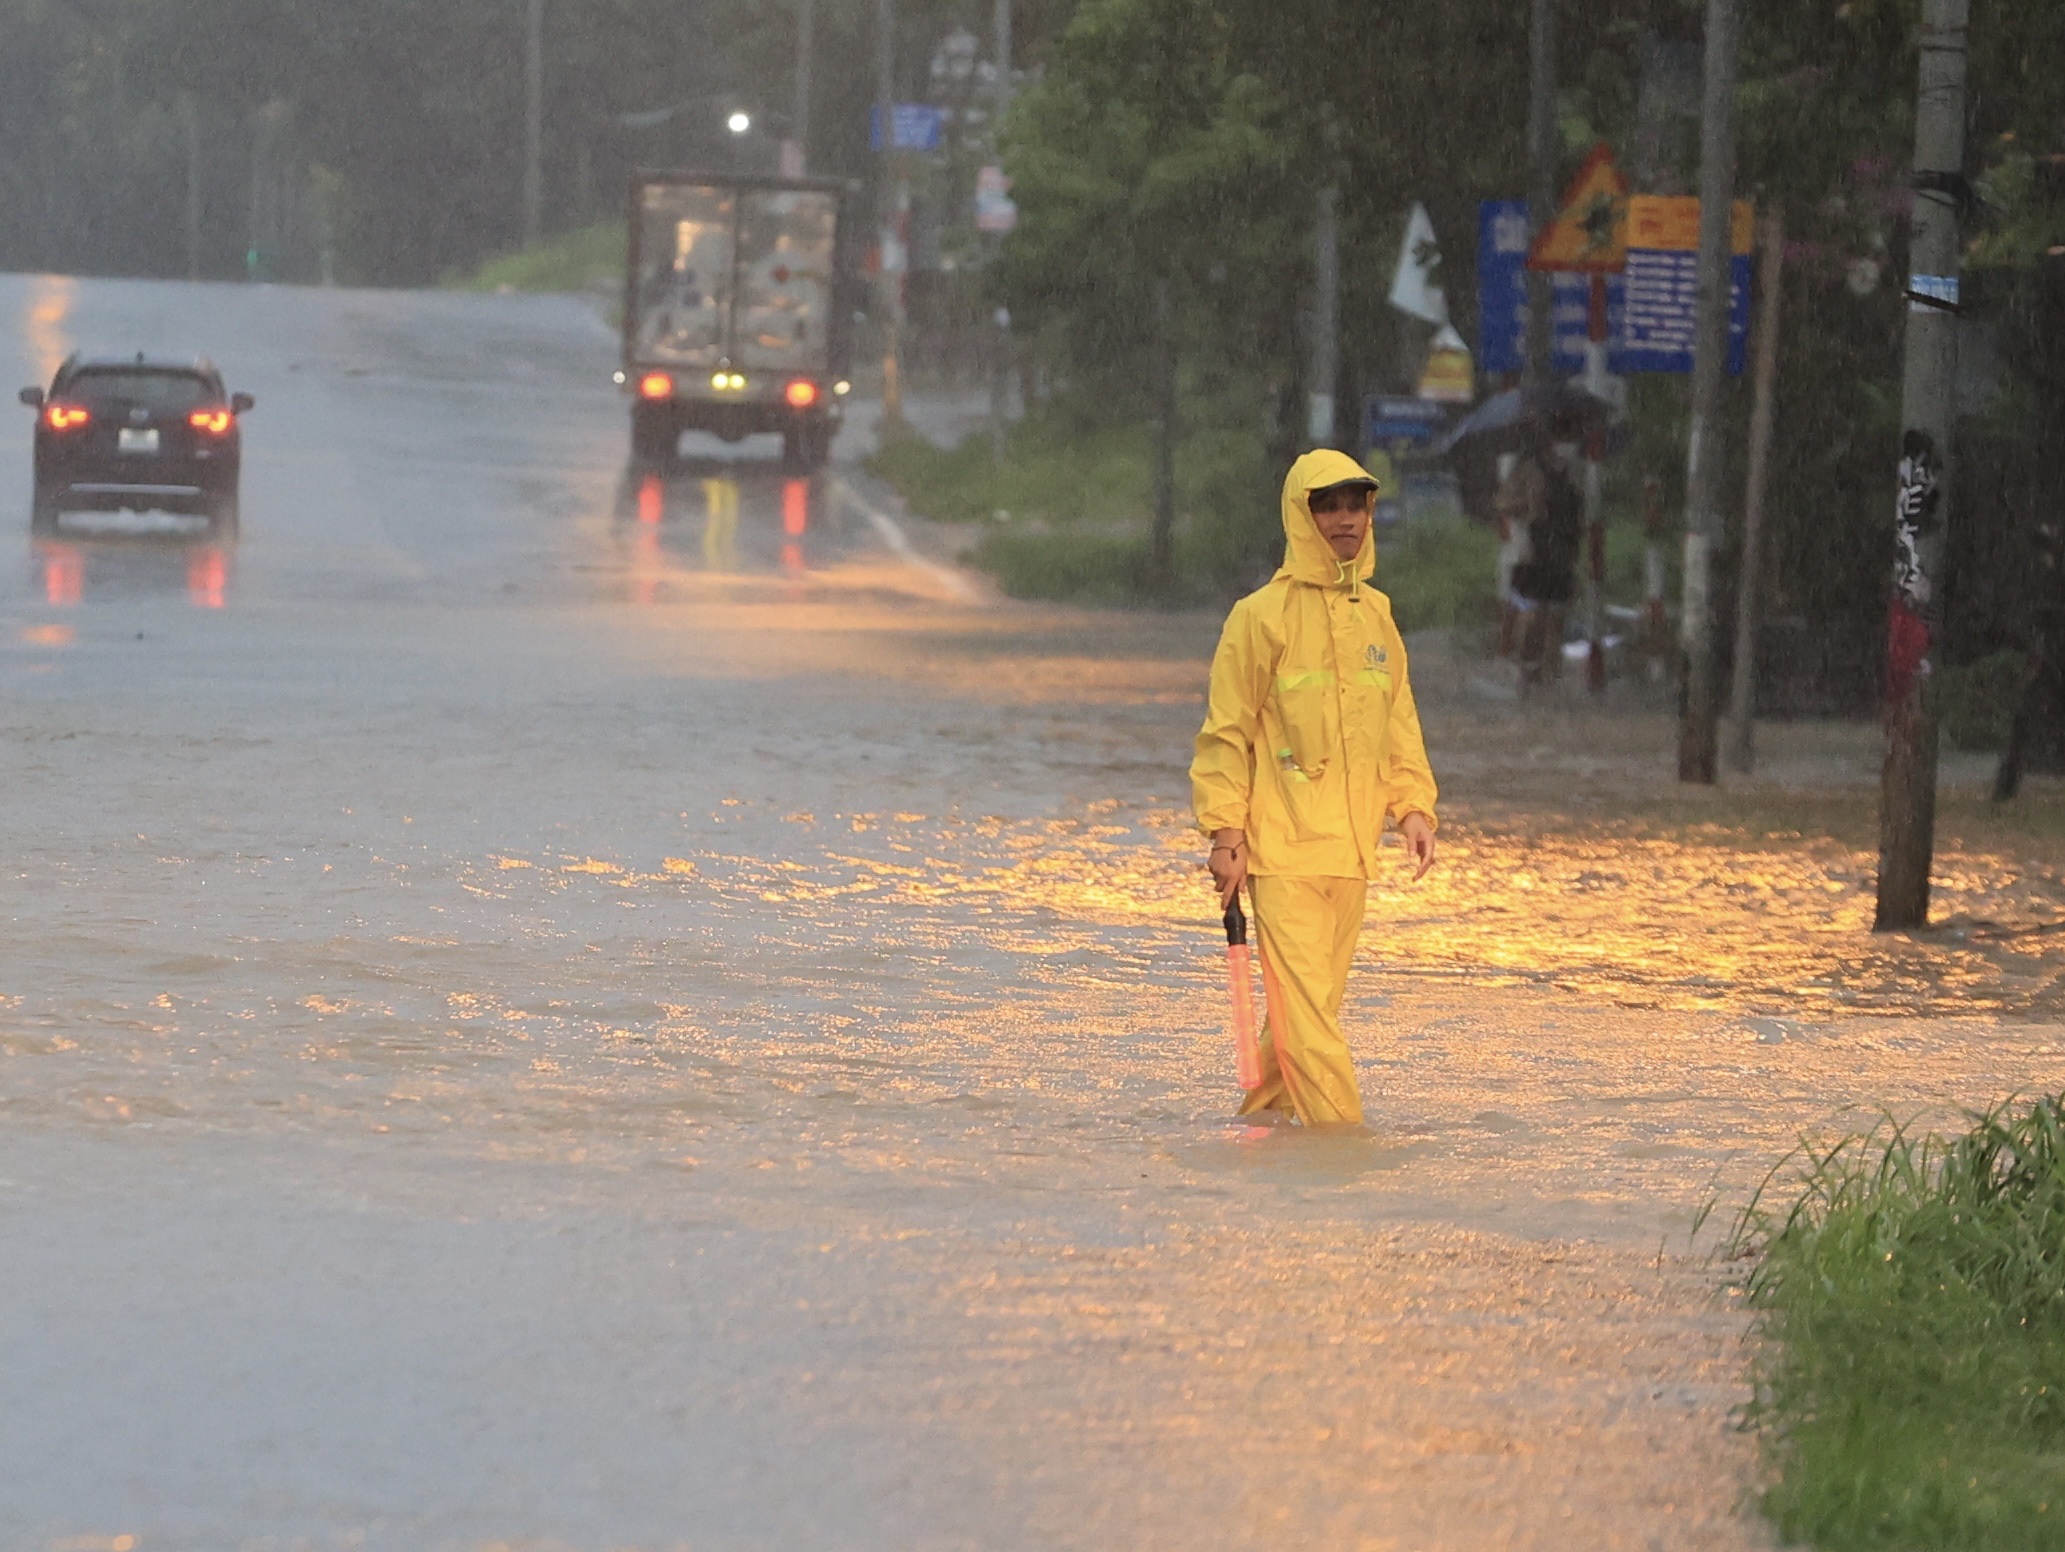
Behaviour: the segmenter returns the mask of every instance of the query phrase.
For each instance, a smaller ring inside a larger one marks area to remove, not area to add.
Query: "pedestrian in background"
[[[1569,427],[1550,428],[1532,417],[1521,422],[1521,452],[1499,488],[1498,505],[1502,527],[1524,535],[1524,546],[1517,546],[1508,580],[1512,625],[1502,631],[1502,638],[1516,641],[1523,689],[1559,674],[1568,609],[1575,593],[1584,532],[1584,495],[1574,477],[1578,449],[1574,438],[1562,440]]]
[[[1324,448],[1298,458],[1282,486],[1285,561],[1270,582],[1233,606],[1213,661],[1207,712],[1191,768],[1196,822],[1212,838],[1208,864],[1224,908],[1246,886],[1259,938],[1269,1010],[1262,1039],[1263,1083],[1245,1096],[1240,1113],[1285,1112],[1305,1124],[1360,1123],[1361,1103],[1339,1013],[1387,818],[1398,826],[1419,879],[1435,860],[1436,791],[1408,678],[1405,648],[1386,595],[1367,585],[1376,563],[1372,523],[1379,482],[1349,456]]]

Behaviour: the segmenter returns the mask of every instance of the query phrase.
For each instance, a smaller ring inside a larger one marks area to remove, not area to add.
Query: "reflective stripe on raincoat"
[[[1369,475],[1344,453],[1319,449],[1295,461],[1282,488],[1282,516],[1287,545],[1285,563],[1268,584],[1234,605],[1212,664],[1208,707],[1191,768],[1196,821],[1207,834],[1228,826],[1246,830],[1250,873],[1367,878],[1375,876],[1384,821],[1418,812],[1434,823],[1437,793],[1407,676],[1406,653],[1386,596],[1366,584],[1376,565],[1373,536],[1352,564],[1339,561],[1311,518],[1307,492]]]

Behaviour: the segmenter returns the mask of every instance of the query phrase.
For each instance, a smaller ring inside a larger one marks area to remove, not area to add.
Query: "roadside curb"
[[[984,602],[989,593],[976,579],[963,570],[947,565],[924,554],[913,544],[902,523],[881,503],[864,494],[846,475],[833,474],[827,477],[826,490],[832,501],[850,508],[864,517],[893,555],[906,564],[930,576],[955,600],[968,603]]]

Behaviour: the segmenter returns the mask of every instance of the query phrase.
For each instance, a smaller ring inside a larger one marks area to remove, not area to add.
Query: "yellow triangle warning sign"
[[[1568,187],[1556,218],[1538,234],[1528,254],[1528,267],[1538,271],[1617,272],[1626,267],[1628,188],[1607,145],[1596,146]]]

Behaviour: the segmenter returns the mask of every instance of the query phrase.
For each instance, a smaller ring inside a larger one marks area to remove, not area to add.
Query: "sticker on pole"
[[[1595,148],[1568,187],[1556,217],[1537,235],[1528,254],[1527,267],[1541,272],[1617,273],[1624,267],[1627,245],[1628,188],[1609,147],[1602,143]]]

